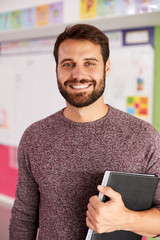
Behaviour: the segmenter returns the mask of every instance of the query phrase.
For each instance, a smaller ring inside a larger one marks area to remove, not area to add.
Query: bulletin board
[[[131,46],[124,46],[111,50],[111,54],[110,58],[111,64],[111,69],[109,75],[106,80],[105,101],[115,107],[119,109],[135,116],[151,123],[152,125],[152,119],[153,115],[152,111],[153,107],[153,98],[154,76],[154,50],[152,46],[148,44],[149,45]]]
[[[65,107],[65,102],[58,89],[55,68],[56,68],[54,58],[52,54],[53,48],[53,41],[46,40],[44,43],[43,39],[41,42],[32,42],[28,43],[24,42],[20,44],[12,44],[11,49],[6,45],[3,46],[5,50],[0,58],[0,144],[12,146],[18,146],[21,137],[25,129],[32,123],[50,115]],[[151,44],[146,44],[127,46],[123,44],[123,37],[122,30],[110,33],[105,33],[109,36],[110,42],[110,53],[111,69],[106,81],[106,87],[104,95],[105,102],[121,110],[152,123],[152,116],[154,73],[154,50]],[[51,45],[48,49],[45,47]]]

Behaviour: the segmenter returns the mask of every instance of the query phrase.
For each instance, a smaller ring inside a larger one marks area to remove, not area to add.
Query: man
[[[122,229],[149,236],[155,236],[160,234],[160,185],[158,188],[154,200],[154,207],[148,211],[136,212],[128,210],[124,205],[120,195],[111,189],[98,187],[99,191],[110,197],[110,202],[102,203],[98,200],[96,186],[100,184],[105,170],[154,174],[160,175],[160,134],[149,124],[114,108],[104,103],[103,96],[105,85],[105,79],[109,72],[110,67],[108,38],[98,29],[90,25],[78,24],[68,28],[58,36],[54,49],[58,86],[62,95],[66,100],[66,108],[46,118],[31,125],[24,133],[20,143],[18,152],[19,172],[16,194],[10,225],[10,240],[15,240],[19,239],[28,240],[36,239],[37,230],[39,227],[39,240],[63,239],[76,240],[85,239],[88,227],[100,233]]]

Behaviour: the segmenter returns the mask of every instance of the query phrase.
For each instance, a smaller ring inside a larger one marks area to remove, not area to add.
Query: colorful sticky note
[[[129,97],[127,97],[127,109],[126,107],[127,113],[132,114],[136,116],[148,116],[148,110],[149,104],[148,97],[138,96],[131,97],[133,96]]]
[[[144,104],[148,104],[148,98],[146,97],[141,97],[141,103]]]
[[[33,26],[35,26],[35,8],[27,8],[29,9],[24,9],[23,12],[23,28],[35,27]]]
[[[19,10],[11,12],[11,28],[13,29],[22,28],[22,10]]]
[[[134,102],[134,97],[128,97],[127,100],[127,104],[133,104]]]
[[[80,18],[82,19],[95,18],[97,15],[97,0],[81,0],[81,5]]]
[[[49,5],[42,5],[44,6],[40,6],[36,7],[36,26],[41,26],[48,25],[49,21],[48,22],[49,18]]]
[[[127,107],[127,113],[132,114],[136,114],[135,108],[133,107]]]

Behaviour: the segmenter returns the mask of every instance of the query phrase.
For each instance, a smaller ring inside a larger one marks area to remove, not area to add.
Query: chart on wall
[[[111,69],[109,74],[106,80],[106,84],[105,99],[109,104],[137,117],[145,120],[152,123],[153,95],[154,73],[154,48],[150,45],[141,45],[137,46],[126,46],[118,48],[111,49],[111,54],[110,58],[111,64]]]

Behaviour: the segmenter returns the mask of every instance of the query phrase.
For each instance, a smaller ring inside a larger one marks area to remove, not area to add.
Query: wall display
[[[41,26],[48,25],[49,21],[49,5],[42,5],[44,6],[40,6],[36,7],[36,21],[35,19],[36,23],[36,26]]]
[[[95,17],[104,16],[108,16],[112,15],[116,16],[125,15],[142,14],[142,13],[158,11],[160,10],[160,5],[159,0],[146,0],[148,1],[140,0],[113,0],[81,0],[81,7],[80,18],[83,19],[87,19]]]
[[[53,50],[54,39],[52,38],[45,38],[43,39],[35,39],[31,41],[29,40],[17,41],[5,43],[1,44],[1,56],[21,55],[24,54],[38,53],[38,54],[46,52],[48,53],[49,52],[51,53]]]
[[[5,13],[0,14],[0,31],[5,31],[10,29],[11,27],[11,13],[9,12]]]
[[[116,107],[120,109],[152,123],[153,86],[154,76],[154,50],[151,45],[143,45],[141,46],[122,46],[121,48],[111,49],[110,59],[111,61],[111,69],[109,74],[106,80],[106,87],[105,98],[107,102]]]
[[[0,31],[13,30],[29,28],[44,26],[53,25],[59,24],[63,22],[63,3],[64,2],[60,1],[59,2],[55,2],[51,4],[41,5],[42,6],[32,7],[28,8],[4,13],[0,13]]]
[[[12,29],[22,28],[22,10],[19,10],[11,12],[11,25]]]
[[[142,13],[156,11],[156,8],[157,10],[159,4],[159,0],[144,0],[146,1],[142,0],[138,0],[134,1],[136,2],[136,13]]]
[[[123,45],[129,45],[127,46],[136,45],[152,44],[150,45],[154,46],[154,29],[153,27],[150,27],[146,28],[141,28],[135,29],[123,30]]]
[[[49,7],[49,22],[52,24],[59,24],[63,22],[63,3],[61,2],[56,2],[58,3],[51,4]]]
[[[110,0],[106,1],[102,0],[98,0],[97,9],[97,14],[98,16],[111,15],[115,15],[116,13],[116,0]]]
[[[140,96],[130,96],[128,97],[127,98],[127,105],[126,112],[133,115],[137,117],[144,118],[144,120],[148,120],[149,114],[149,101],[148,97]]]
[[[81,19],[95,18],[97,15],[97,0],[81,0],[80,16]]]
[[[135,12],[135,8],[136,2],[135,0],[117,0],[116,3],[117,3],[116,7],[116,11],[117,15],[129,15],[137,13]]]
[[[34,19],[35,13],[35,8],[27,8],[29,9],[24,9],[23,12],[23,28],[25,28],[34,27],[35,25],[35,17]]]

